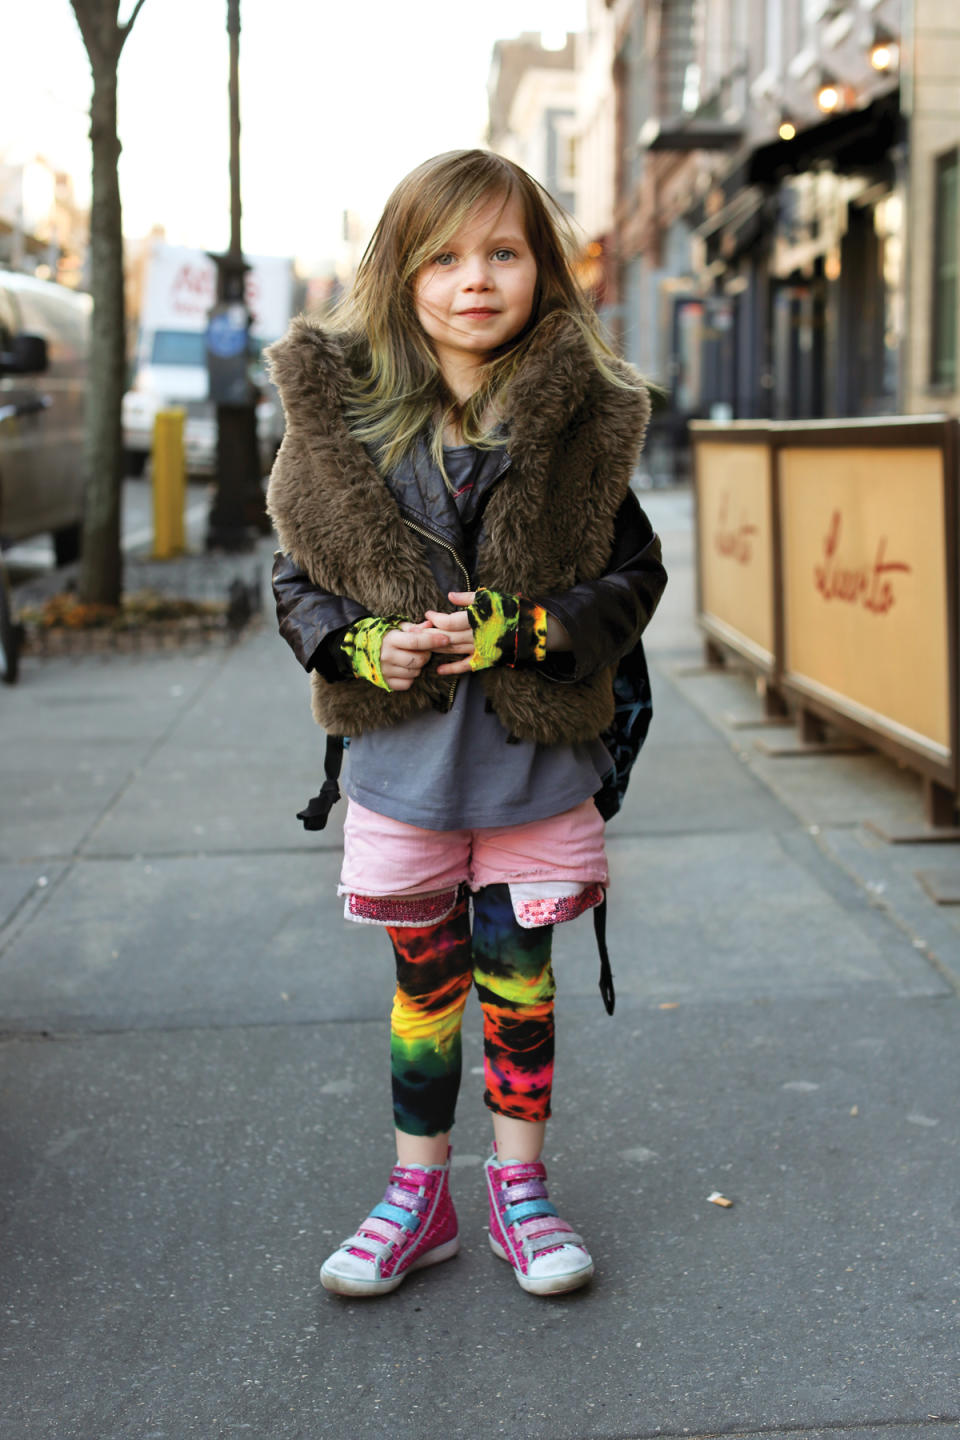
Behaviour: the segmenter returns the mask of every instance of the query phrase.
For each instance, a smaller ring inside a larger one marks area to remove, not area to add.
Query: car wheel
[[[81,551],[82,526],[79,522],[53,532],[53,538],[56,566],[59,568],[73,563],[79,559]]]
[[[124,454],[125,473],[127,478],[141,478],[144,474],[149,452],[143,451],[133,451],[127,450]]]
[[[21,627],[15,623],[8,579],[4,568],[0,562],[0,681],[7,684],[15,684],[18,674],[19,656],[22,633]]]

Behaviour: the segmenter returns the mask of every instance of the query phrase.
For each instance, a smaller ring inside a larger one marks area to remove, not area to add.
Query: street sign
[[[218,405],[241,406],[252,404],[252,391],[248,373],[250,315],[245,305],[234,301],[219,304],[211,310],[206,333],[206,345],[209,380],[209,398]]]

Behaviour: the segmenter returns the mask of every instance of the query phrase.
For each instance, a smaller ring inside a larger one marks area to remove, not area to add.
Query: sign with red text
[[[772,665],[774,645],[771,489],[771,457],[768,443],[702,442],[696,444],[701,617],[726,640],[763,664]]]
[[[785,676],[849,716],[939,759],[951,750],[943,461],[940,448],[791,448],[787,443],[780,451],[780,492],[783,565]]]

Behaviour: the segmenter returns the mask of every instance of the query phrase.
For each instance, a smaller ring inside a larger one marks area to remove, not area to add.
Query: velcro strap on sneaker
[[[548,1193],[545,1185],[542,1180],[533,1179],[508,1185],[502,1193],[506,1204],[513,1204],[519,1201],[536,1198],[547,1198]]]
[[[393,1204],[381,1202],[371,1212],[371,1217],[377,1217],[391,1221],[399,1226],[412,1233],[418,1229],[421,1223],[421,1216],[415,1211],[409,1211]]]
[[[396,1205],[402,1208],[415,1210],[422,1214],[428,1209],[430,1203],[428,1197],[413,1193],[404,1187],[390,1184],[387,1188],[384,1198],[384,1202]]]
[[[572,1233],[573,1227],[563,1219],[544,1216],[535,1217],[522,1223],[520,1228],[523,1236],[531,1239],[546,1234],[555,1235],[559,1232],[567,1232]]]
[[[364,1234],[358,1233],[344,1241],[340,1248],[349,1251],[358,1251],[370,1256],[374,1262],[381,1262],[389,1258],[393,1254],[394,1241],[375,1240]]]
[[[516,1205],[509,1206],[504,1210],[502,1218],[504,1223],[509,1226],[533,1217],[548,1216],[557,1216],[557,1210],[549,1200],[543,1199],[536,1199],[522,1202]]]
[[[585,1249],[582,1237],[571,1230],[557,1231],[532,1238],[524,1237],[524,1249],[528,1255],[534,1255],[545,1250],[560,1248],[564,1246],[576,1246]]]
[[[393,1225],[387,1223],[371,1215],[362,1225],[353,1239],[362,1238],[361,1232],[368,1232],[387,1245],[393,1245],[398,1241],[397,1228]]]
[[[546,1180],[546,1169],[541,1161],[521,1163],[496,1167],[494,1174],[501,1183],[509,1185],[522,1181],[533,1179]]]

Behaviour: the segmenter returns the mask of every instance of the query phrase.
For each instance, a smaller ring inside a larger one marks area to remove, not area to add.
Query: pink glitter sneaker
[[[511,1160],[499,1164],[494,1154],[485,1164],[490,1203],[490,1245],[495,1254],[512,1264],[518,1282],[525,1291],[539,1295],[553,1295],[567,1292],[586,1284],[594,1274],[594,1265],[583,1241],[568,1223],[557,1217],[557,1210],[549,1200],[546,1185],[546,1169],[541,1162],[522,1163]]]
[[[375,1207],[354,1233],[326,1260],[320,1271],[321,1284],[329,1291],[350,1296],[376,1296],[396,1290],[409,1271],[435,1264],[453,1257],[459,1250],[458,1224],[448,1186],[449,1158],[443,1166],[394,1166],[383,1201]]]

